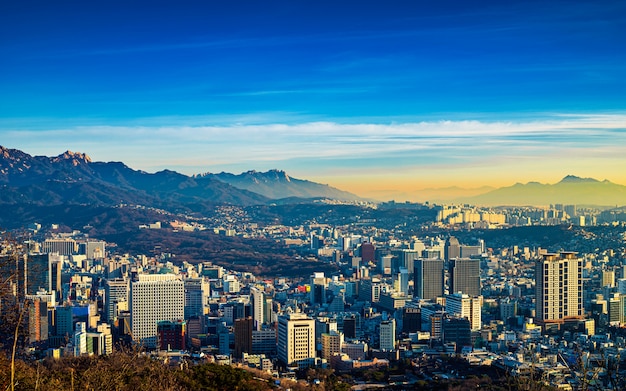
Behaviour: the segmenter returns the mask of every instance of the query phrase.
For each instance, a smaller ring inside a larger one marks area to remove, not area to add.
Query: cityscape
[[[626,4],[622,1],[392,1],[229,1],[44,2],[2,2],[0,9],[0,390],[386,390],[601,391],[626,389],[626,96]]]
[[[530,380],[561,389],[620,389],[623,385],[626,314],[626,213],[617,209],[558,204],[541,207],[482,207],[466,205],[349,201],[320,198],[301,203],[302,208],[321,206],[324,213],[292,211],[300,220],[291,225],[278,222],[279,205],[272,204],[274,219],[255,219],[256,206],[217,205],[211,218],[171,212],[140,205],[116,205],[117,209],[142,211],[139,222],[118,231],[154,234],[148,244],[133,236],[136,248],[150,248],[146,253],[128,252],[117,243],[94,236],[96,221],[87,216],[79,227],[31,222],[18,229],[4,231],[1,249],[4,306],[17,300],[23,312],[23,323],[3,323],[18,330],[19,357],[29,361],[112,355],[116,350],[133,347],[165,367],[180,368],[207,363],[257,370],[264,384],[291,389],[316,387],[366,389],[371,386],[393,389],[443,387],[452,379],[474,379],[484,386],[502,386],[506,375],[520,384]],[[228,244],[234,247],[213,257],[185,255],[184,246],[161,248],[178,236],[182,242],[201,237],[242,240]],[[228,253],[249,242],[257,251],[270,251],[269,258],[259,258],[253,265]],[[336,220],[346,220],[341,208],[349,208],[351,218],[339,225]],[[276,247],[261,250],[261,241],[271,241]],[[3,336],[3,346],[12,346],[10,333]],[[330,369],[335,377],[332,384],[327,374]],[[479,377],[488,372],[494,381]]]

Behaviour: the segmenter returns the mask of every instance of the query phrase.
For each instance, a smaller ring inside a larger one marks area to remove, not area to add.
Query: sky
[[[505,186],[532,181],[555,183],[568,174],[626,184],[626,2],[620,1],[219,1],[0,1],[0,145],[35,155],[55,156],[69,150],[86,153],[95,161],[122,161],[132,168],[152,172],[168,168],[185,174],[283,169],[291,176],[328,184],[363,196],[384,199],[415,199],[423,188]]]

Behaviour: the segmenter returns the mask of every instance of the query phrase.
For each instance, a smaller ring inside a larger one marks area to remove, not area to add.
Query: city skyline
[[[56,156],[67,149],[87,153],[96,161],[122,161],[132,168],[153,172],[167,168],[189,175],[209,172],[281,169],[295,177],[332,185],[364,197],[409,199],[411,194],[425,188],[503,186],[534,181],[553,184],[568,174],[626,184],[626,98],[624,94],[626,7],[622,2],[472,2],[423,3],[402,1],[383,5],[378,2],[316,2],[314,6],[291,2],[243,2],[228,3],[183,2],[174,7],[164,3],[109,3],[105,6],[75,2],[2,5],[0,83],[0,144],[36,155]]]

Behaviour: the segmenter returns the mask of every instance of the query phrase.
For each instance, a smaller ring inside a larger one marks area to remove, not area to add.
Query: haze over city
[[[87,153],[96,161],[122,161],[133,168],[152,172],[168,168],[185,174],[280,169],[295,177],[328,184],[363,196],[381,199],[409,197],[420,189],[456,186],[468,188],[509,186],[517,182],[555,183],[568,174],[626,184],[626,102],[624,74],[626,70],[626,7],[622,1],[592,2],[392,2],[254,2],[179,2],[175,6],[162,2],[107,3],[106,7],[78,2],[6,2],[0,5],[0,51],[0,142],[5,147],[20,149],[34,155],[56,155],[68,149]]]

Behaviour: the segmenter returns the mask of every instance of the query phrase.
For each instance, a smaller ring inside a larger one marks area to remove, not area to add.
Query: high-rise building
[[[380,325],[379,342],[379,346],[381,350],[395,350],[396,338],[396,324],[395,319],[391,319],[386,321],[382,321]]]
[[[582,319],[584,314],[582,296],[582,259],[578,258],[575,252],[562,252],[558,254],[544,254],[542,259],[537,261],[535,265],[536,281],[536,316],[537,322],[546,328],[554,324],[558,325],[569,319]]]
[[[366,264],[370,262],[374,262],[375,258],[375,253],[376,249],[374,245],[370,242],[366,242],[361,244],[360,249],[360,256],[364,264]]]
[[[343,339],[343,334],[335,331],[332,331],[328,333],[323,333],[321,336],[321,342],[322,348],[321,353],[321,357],[329,361],[334,354],[340,353],[344,338]]]
[[[414,292],[413,296],[421,299],[430,300],[443,296],[444,292],[444,261],[440,259],[419,259],[415,261],[414,288]]]
[[[461,351],[464,346],[472,346],[470,322],[467,318],[453,317],[444,317],[441,324],[442,328],[443,340],[444,343],[455,343],[457,353]]]
[[[203,278],[188,278],[184,279],[185,301],[184,318],[189,319],[193,317],[203,316],[205,307],[208,303],[207,300],[210,295],[210,284]]]
[[[460,257],[460,244],[457,238],[451,235],[445,242],[444,253],[445,260],[448,261]]]
[[[254,327],[253,328],[254,321],[252,317],[248,317],[244,318],[235,320],[234,325],[234,356],[237,358],[241,358],[244,353],[252,354],[253,345],[253,339],[252,335]]]
[[[86,255],[86,259],[100,259],[104,258],[105,254],[105,250],[106,242],[102,241],[91,240],[87,240],[87,241],[79,244],[79,253]]]
[[[402,310],[402,332],[407,333],[413,333],[421,331],[421,309],[416,307],[404,307]]]
[[[176,321],[184,318],[184,283],[173,274],[139,274],[136,281],[131,282],[130,296],[131,326],[133,340],[149,348],[155,348],[157,344],[157,324],[161,321]]]
[[[450,293],[462,292],[470,296],[481,296],[480,275],[480,261],[477,259],[473,259],[457,258],[450,261],[449,271],[450,283]]]
[[[311,287],[310,296],[310,300],[312,304],[326,304],[326,280],[325,276],[323,272],[316,272],[310,278],[311,282],[310,283]]]
[[[608,287],[612,288],[615,287],[615,271],[613,270],[602,270],[601,274],[602,278],[602,287]]]
[[[392,254],[397,257],[398,261],[398,268],[393,270],[395,272],[403,267],[407,269],[409,274],[414,273],[414,261],[421,257],[421,253],[422,249],[418,250],[412,249],[401,249],[392,251]]]
[[[254,330],[261,330],[262,325],[265,323],[265,304],[266,306],[265,296],[264,292],[258,287],[251,287],[250,289],[252,305],[252,314],[254,322]]]
[[[309,367],[316,356],[315,343],[315,320],[301,313],[293,313],[284,315],[278,317],[278,335],[277,354],[280,361],[286,365],[297,365],[301,368]]]
[[[28,308],[29,310],[28,322],[29,326],[29,343],[48,341],[48,306],[46,301],[39,299],[35,299]]]
[[[105,320],[111,324],[117,319],[118,311],[118,303],[124,303],[124,309],[128,309],[129,285],[129,281],[125,279],[121,278],[119,279],[107,279],[104,284],[105,292],[104,314]]]
[[[460,293],[455,293],[450,295],[446,296],[446,312],[457,317],[468,319],[470,322],[470,327],[472,331],[477,331],[481,329],[482,325],[481,313],[482,301],[482,297],[470,297],[469,295]]]
[[[395,276],[394,287],[396,291],[406,295],[408,294],[409,282],[409,272],[407,268],[401,267],[398,272]]]

